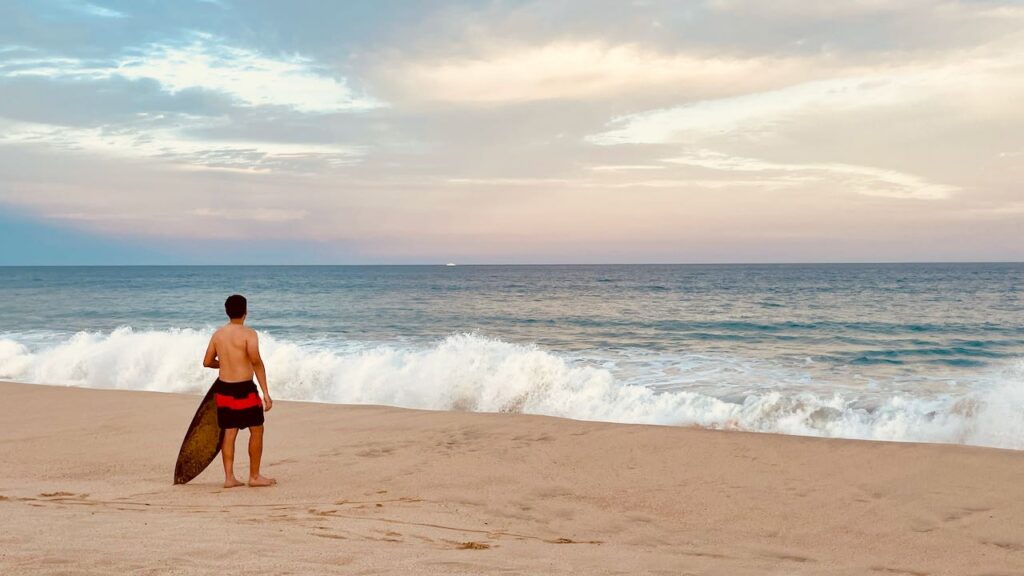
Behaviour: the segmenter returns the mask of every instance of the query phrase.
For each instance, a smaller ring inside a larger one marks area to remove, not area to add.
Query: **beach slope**
[[[380,407],[278,402],[267,418],[265,473],[280,480],[276,488],[223,490],[219,460],[189,485],[171,485],[178,445],[200,398],[193,396],[0,383],[0,574],[181,574],[206,573],[317,574],[772,574],[991,575],[1024,573],[1024,453],[967,447],[864,442],[585,422],[521,415],[429,412]],[[242,432],[235,470],[243,475],[248,463]]]

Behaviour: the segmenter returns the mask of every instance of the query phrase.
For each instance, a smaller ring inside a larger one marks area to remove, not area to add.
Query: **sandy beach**
[[[188,486],[171,486],[173,464],[182,435],[199,399],[193,396],[2,383],[0,441],[0,574],[194,574],[198,573],[343,574],[954,574],[991,575],[1024,573],[1024,452],[954,446],[884,443],[587,422],[523,415],[417,411],[383,407],[279,402],[268,416],[265,471],[281,483],[270,489],[222,489],[219,461]],[[247,456],[239,450],[238,471],[247,466]]]

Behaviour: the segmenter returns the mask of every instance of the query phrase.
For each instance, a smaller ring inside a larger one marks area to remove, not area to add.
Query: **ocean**
[[[43,384],[203,394],[216,375],[200,365],[210,332],[224,322],[223,301],[231,292],[249,298],[249,324],[259,331],[272,395],[279,400],[378,404],[428,409],[531,413],[579,419],[866,439],[955,443],[1024,449],[1024,264],[838,264],[828,265],[399,266],[318,266],[0,267],[0,379]]]

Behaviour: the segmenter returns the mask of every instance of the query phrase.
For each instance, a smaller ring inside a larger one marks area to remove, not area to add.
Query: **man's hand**
[[[268,396],[264,396],[264,412],[268,412],[272,409],[273,403],[272,399]]]

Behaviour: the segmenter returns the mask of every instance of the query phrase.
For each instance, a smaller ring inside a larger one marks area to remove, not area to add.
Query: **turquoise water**
[[[888,264],[874,265],[255,267],[0,267],[0,378],[83,386],[201,392],[213,377],[198,366],[209,331],[223,321],[222,300],[233,291],[245,294],[250,302],[250,324],[261,332],[272,383],[279,397],[332,402],[367,402],[426,408],[529,412],[588,419],[703,426],[844,437],[918,440],[1024,447],[1024,297],[1024,264]]]

